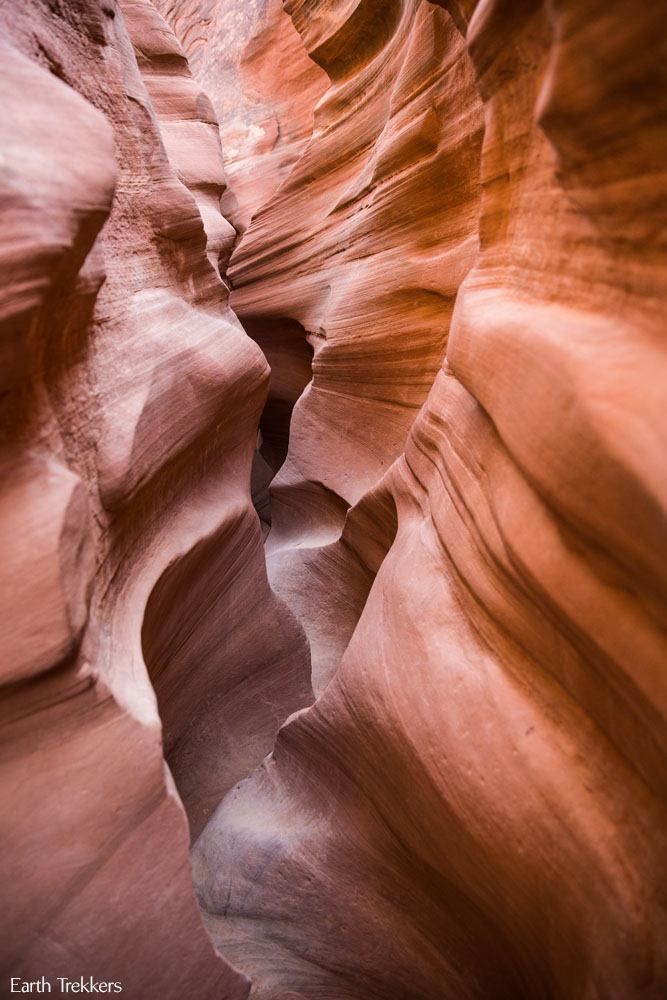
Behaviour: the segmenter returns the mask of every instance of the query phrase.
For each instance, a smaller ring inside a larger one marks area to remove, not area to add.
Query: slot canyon
[[[0,0],[0,352],[0,531],[2,891],[0,996],[47,979],[51,992],[121,992],[131,1000],[648,1000],[667,999],[667,10],[664,3],[592,0]]]

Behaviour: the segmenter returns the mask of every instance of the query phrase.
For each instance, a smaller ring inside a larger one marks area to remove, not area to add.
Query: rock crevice
[[[25,1],[19,9],[0,4],[4,130],[0,140],[1,525],[3,867],[2,975],[26,978],[93,975],[140,997],[375,1000],[662,1000],[667,990],[667,815],[664,563],[667,493],[664,471],[665,131],[661,11],[571,0],[394,0],[121,0]]]

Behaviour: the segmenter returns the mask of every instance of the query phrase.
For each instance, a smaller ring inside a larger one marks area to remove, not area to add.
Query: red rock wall
[[[317,704],[285,725],[270,761],[225,800],[195,847],[196,880],[214,940],[256,982],[257,996],[661,998],[667,989],[664,632],[665,479],[664,460],[665,134],[664,69],[653,41],[661,32],[658,10],[562,2],[451,4],[449,13],[420,2],[356,4],[289,0],[285,4],[313,59],[327,70],[332,85],[318,106],[312,140],[279,190],[255,215],[230,261],[233,307],[264,347],[296,321],[314,350],[312,381],[293,409],[287,458],[274,481],[267,548],[270,579],[300,618],[311,641]]]
[[[667,488],[664,476],[665,125],[664,32],[660,7],[567,0],[210,0],[30,1],[0,13],[4,36],[0,317],[3,356],[0,604],[5,628],[0,774],[3,802],[2,976],[96,975],[141,998],[246,997],[268,1000],[409,1000],[661,1000],[667,992],[667,818],[664,565]],[[196,891],[218,958],[205,935],[190,888],[188,821]]]
[[[219,123],[224,155],[227,186],[222,202],[223,211],[239,231],[244,231],[256,211],[263,206],[287,175],[309,139],[313,128],[314,106],[327,89],[328,77],[308,56],[301,38],[283,7],[282,0],[211,0],[155,0],[154,5],[170,22],[183,45],[196,78],[212,101]]]
[[[0,584],[4,638],[1,759],[3,818],[1,957],[3,991],[9,977],[82,976],[123,983],[125,992],[138,997],[246,997],[248,981],[215,954],[203,928],[192,891],[184,801],[194,835],[229,787],[262,760],[287,714],[311,700],[308,651],[300,627],[267,587],[258,521],[249,501],[250,467],[268,380],[267,364],[230,309],[217,264],[228,256],[234,232],[217,208],[225,184],[217,125],[210,103],[193,80],[173,32],[146,0],[105,5],[89,0],[63,5],[31,0],[18,8],[3,6],[2,152],[1,305],[3,360],[1,494],[3,563]],[[163,759],[162,740],[180,797]]]

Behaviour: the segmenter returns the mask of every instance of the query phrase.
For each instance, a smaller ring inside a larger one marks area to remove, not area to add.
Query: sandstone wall
[[[310,700],[308,651],[300,627],[267,587],[258,521],[249,500],[250,467],[268,379],[267,364],[230,309],[218,266],[228,256],[235,233],[217,208],[225,184],[216,119],[208,100],[191,78],[181,46],[149,2],[55,4],[32,0],[3,6],[1,299],[3,366],[1,465],[3,673],[2,701],[3,899],[1,963],[4,989],[10,975],[28,978],[83,975],[120,982],[136,997],[244,997],[249,982],[213,953],[192,893],[186,817],[163,758],[162,742],[196,833],[226,790],[263,759],[286,715]]]
[[[3,819],[1,976],[81,975],[124,981],[131,997],[232,998],[366,1000],[661,1000],[667,992],[667,820],[665,638],[665,302],[667,94],[661,9],[620,0],[154,0],[0,3],[3,127],[0,138],[1,528],[0,604],[4,629],[0,753]],[[191,887],[189,832],[197,897],[218,957],[206,936]]]
[[[290,321],[314,349],[312,380],[293,410],[287,457],[272,485],[269,578],[302,620],[312,646],[317,705],[286,723],[270,761],[224,801],[195,848],[196,880],[214,940],[257,984],[257,996],[658,998],[667,990],[665,907],[665,478],[664,474],[665,92],[658,11],[622,3],[466,3],[358,3],[288,0],[284,4],[313,59],[327,71],[332,85],[317,107],[312,140],[274,196],[258,211],[231,259],[234,308],[264,347]]]

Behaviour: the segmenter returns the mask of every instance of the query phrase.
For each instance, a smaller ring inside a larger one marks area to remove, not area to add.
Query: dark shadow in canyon
[[[295,404],[312,378],[312,366],[313,352],[306,338],[306,331],[299,323],[288,318],[270,317],[266,318],[241,318],[245,330],[263,351],[271,370],[268,398],[260,420],[257,447],[253,462],[251,487],[253,503],[262,523],[264,536],[268,533],[271,523],[270,484],[287,456],[292,412]]]

